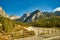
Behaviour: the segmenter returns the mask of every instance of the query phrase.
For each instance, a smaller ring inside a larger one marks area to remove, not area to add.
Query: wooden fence
[[[55,35],[59,34],[59,30],[56,28],[40,28],[42,29],[38,29],[38,36],[45,35]]]

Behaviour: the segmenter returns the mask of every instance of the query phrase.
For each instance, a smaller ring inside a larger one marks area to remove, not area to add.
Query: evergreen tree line
[[[15,22],[14,21],[7,18],[5,18],[1,16],[0,17],[0,24],[2,24],[0,28],[1,29],[0,32],[4,31],[5,32],[10,32],[14,29],[15,25]]]
[[[37,20],[33,22],[29,23],[31,25],[35,27],[49,27],[47,28],[52,27],[60,27],[60,16],[51,16],[49,17],[44,17],[40,18]]]

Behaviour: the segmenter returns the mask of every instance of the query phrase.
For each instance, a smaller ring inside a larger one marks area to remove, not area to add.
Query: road
[[[57,36],[56,34],[58,33],[59,34],[58,30],[55,31],[55,29],[50,28],[35,28],[34,26],[34,31],[36,35],[32,37],[23,38],[15,39],[13,40],[50,40],[55,39],[56,40],[56,38],[60,39],[60,35]],[[38,30],[40,34],[41,33],[43,33],[41,32],[47,33],[48,31],[48,29],[49,29],[49,34],[47,35],[39,36],[38,34]],[[52,31],[51,30],[53,30],[53,34]],[[45,31],[43,31],[43,30],[44,30]]]

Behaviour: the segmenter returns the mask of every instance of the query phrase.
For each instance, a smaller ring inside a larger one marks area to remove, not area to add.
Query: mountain
[[[0,15],[6,18],[8,18],[9,17],[2,8],[1,6],[0,9]]]
[[[28,22],[26,23],[31,22],[32,22],[42,16],[43,16],[43,13],[38,10],[35,10],[35,11],[29,14],[30,13],[25,13],[21,18],[17,19],[17,21]]]
[[[45,18],[46,17],[52,17],[54,14],[54,12],[42,12]]]
[[[36,10],[29,15],[31,16],[28,16],[24,22],[32,22],[42,16],[43,16],[42,12],[38,11],[40,10]]]
[[[30,13],[25,13],[21,18],[17,19],[17,21],[28,22],[26,23],[31,22],[32,22],[42,16],[43,16],[43,13],[38,10],[35,10],[35,11],[29,14]]]
[[[11,18],[9,19],[16,19],[21,18],[19,16],[13,15],[9,17]]]
[[[17,21],[25,21],[28,16],[30,16],[30,14],[29,13],[25,13],[21,18],[17,19]]]
[[[60,11],[55,11],[54,14],[57,14],[55,15],[60,16]]]

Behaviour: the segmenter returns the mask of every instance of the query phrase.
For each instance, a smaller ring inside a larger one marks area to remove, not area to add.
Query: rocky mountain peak
[[[25,13],[22,17],[17,20],[18,21],[25,21],[28,16],[30,16],[30,14],[29,13]]]
[[[26,13],[19,19],[17,20],[20,21],[27,22],[31,22],[37,19],[44,14],[39,10],[36,10],[30,13]]]
[[[41,11],[39,10],[35,10],[36,11],[33,11],[37,13]]]
[[[5,12],[1,6],[0,7],[0,15],[6,18],[10,17],[5,13]]]
[[[11,17],[10,15],[10,19],[17,19],[21,17],[15,15],[14,13]]]
[[[29,13],[25,13],[24,16],[29,16],[30,14]]]
[[[43,15],[41,11],[40,13],[40,10],[36,10],[32,12],[29,17],[26,18],[25,22],[31,22],[37,19],[41,16]]]
[[[0,5],[0,10],[2,10],[2,7]]]

